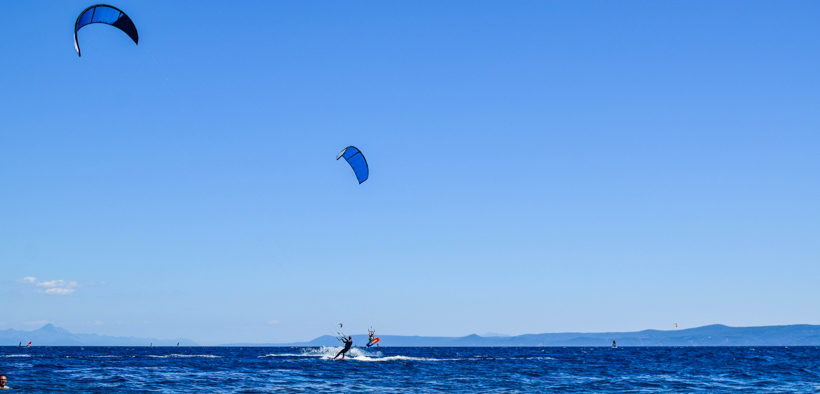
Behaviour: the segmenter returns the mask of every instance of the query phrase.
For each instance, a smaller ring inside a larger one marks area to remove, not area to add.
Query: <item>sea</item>
[[[6,374],[12,392],[233,392],[248,393],[271,392],[576,392],[820,392],[820,347],[523,347],[474,347],[470,348],[406,347],[353,348],[344,361],[330,359],[341,348],[331,347],[92,347],[0,347],[0,374]]]

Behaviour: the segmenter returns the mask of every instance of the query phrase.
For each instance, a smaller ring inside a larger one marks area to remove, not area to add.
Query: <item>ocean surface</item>
[[[820,392],[820,347],[636,347],[617,348],[400,348],[352,349],[346,361],[328,360],[340,348],[186,347],[0,347],[0,374],[6,374],[13,392],[257,392],[350,392],[371,391],[378,392],[479,391],[485,392],[544,391],[717,392],[741,390],[753,392]]]

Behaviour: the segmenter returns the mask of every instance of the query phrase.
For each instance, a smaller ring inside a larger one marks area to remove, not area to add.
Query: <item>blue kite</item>
[[[77,32],[83,27],[90,24],[99,23],[111,25],[126,33],[137,45],[139,39],[136,27],[131,19],[122,11],[115,7],[109,5],[99,4],[86,8],[78,17],[75,23],[74,34],[74,45],[78,55],[81,56]]]
[[[344,158],[346,160],[353,170],[359,183],[360,184],[367,180],[369,175],[369,170],[367,162],[361,151],[357,148],[353,146],[349,146],[338,154],[336,159]]]

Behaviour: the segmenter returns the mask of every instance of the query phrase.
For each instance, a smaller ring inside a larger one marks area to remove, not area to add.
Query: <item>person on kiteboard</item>
[[[373,330],[372,328],[368,330],[369,337],[368,344],[372,344],[375,337],[375,330]]]
[[[346,339],[343,337],[339,339],[344,343],[344,348],[333,357],[333,359],[335,359],[341,355],[343,360],[344,358],[345,353],[349,351],[351,347],[353,342],[352,340],[352,336],[348,336]]]

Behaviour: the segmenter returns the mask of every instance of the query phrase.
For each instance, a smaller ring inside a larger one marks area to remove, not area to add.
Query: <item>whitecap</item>
[[[279,357],[302,357],[306,356],[302,354],[288,353],[283,353],[279,354],[269,354],[258,356],[256,357],[258,358]]]
[[[401,355],[385,356],[379,351],[372,351],[360,348],[352,348],[345,354],[345,360],[372,362],[407,361],[454,361],[460,359],[443,359],[407,356]],[[257,358],[282,357],[304,357],[319,358],[325,360],[332,360],[335,355],[344,348],[341,347],[324,346],[317,348],[304,348],[301,353],[271,353],[259,356]]]
[[[455,361],[460,359],[440,359],[434,358],[416,357],[397,355],[393,356],[379,357],[355,356],[357,357],[346,357],[346,359],[357,361],[374,362],[406,361]]]

